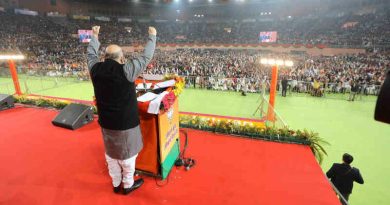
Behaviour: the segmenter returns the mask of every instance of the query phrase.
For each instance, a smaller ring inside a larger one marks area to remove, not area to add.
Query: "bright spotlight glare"
[[[212,0],[208,0],[209,3],[212,3],[214,1]]]
[[[271,65],[275,65],[275,59],[268,59],[268,64]]]
[[[276,60],[276,65],[284,65],[284,61],[282,60]]]
[[[285,66],[289,66],[289,67],[293,66],[293,62],[289,60],[285,61]]]
[[[293,62],[290,60],[274,59],[272,59],[262,58],[260,61],[261,64],[275,65],[282,66],[289,66],[289,67],[293,66]]]
[[[0,55],[0,60],[23,60],[25,57],[22,55]]]

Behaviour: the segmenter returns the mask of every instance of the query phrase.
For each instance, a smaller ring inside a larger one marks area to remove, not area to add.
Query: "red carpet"
[[[43,204],[135,204],[139,205],[172,204],[198,205],[203,204],[237,204],[277,205],[281,204],[298,205],[331,205],[339,204],[335,195],[309,149],[303,146],[260,141],[214,134],[206,132],[189,130],[189,147],[186,154],[198,160],[196,166],[188,172],[174,168],[169,178],[168,184],[163,187],[158,187],[153,178],[147,177],[143,187],[127,196],[113,194],[110,180],[105,164],[103,147],[99,125],[95,122],[75,131],[68,130],[52,126],[51,121],[58,111],[19,107],[0,112],[0,204],[24,205]]]

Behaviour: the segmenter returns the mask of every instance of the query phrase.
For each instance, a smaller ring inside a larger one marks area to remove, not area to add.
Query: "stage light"
[[[276,60],[275,64],[278,65],[284,65],[284,61],[282,60],[278,60],[280,59]]]
[[[208,0],[209,3],[212,3],[214,1],[212,0]]]
[[[24,55],[0,55],[0,60],[23,60],[25,58]]]
[[[288,60],[286,61],[285,62],[285,66],[287,66],[292,67],[293,65],[293,61]]]
[[[194,1],[193,0],[189,0],[190,3]]]
[[[271,65],[275,65],[275,59],[268,59],[268,64]]]
[[[287,66],[291,67],[292,65],[293,67],[293,62],[291,60],[275,59],[271,59],[264,58],[260,59],[260,61],[261,64],[270,65]]]

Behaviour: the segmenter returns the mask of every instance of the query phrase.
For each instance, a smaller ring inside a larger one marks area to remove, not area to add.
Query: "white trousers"
[[[125,188],[129,188],[134,184],[134,180],[135,164],[138,154],[128,159],[124,160],[119,160],[113,159],[106,154],[105,155],[108,166],[109,174],[110,175],[112,179],[112,183],[114,187],[118,187],[121,183],[122,181],[124,189]]]

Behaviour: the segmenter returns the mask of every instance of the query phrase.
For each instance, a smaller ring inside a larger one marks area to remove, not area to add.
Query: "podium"
[[[138,155],[136,163],[136,170],[155,176],[160,176],[163,180],[167,177],[173,167],[175,162],[178,157],[180,152],[179,131],[179,113],[178,98],[176,98],[172,106],[166,111],[160,110],[158,114],[152,114],[148,113],[149,102],[138,102],[140,125],[143,138],[143,148]]]

